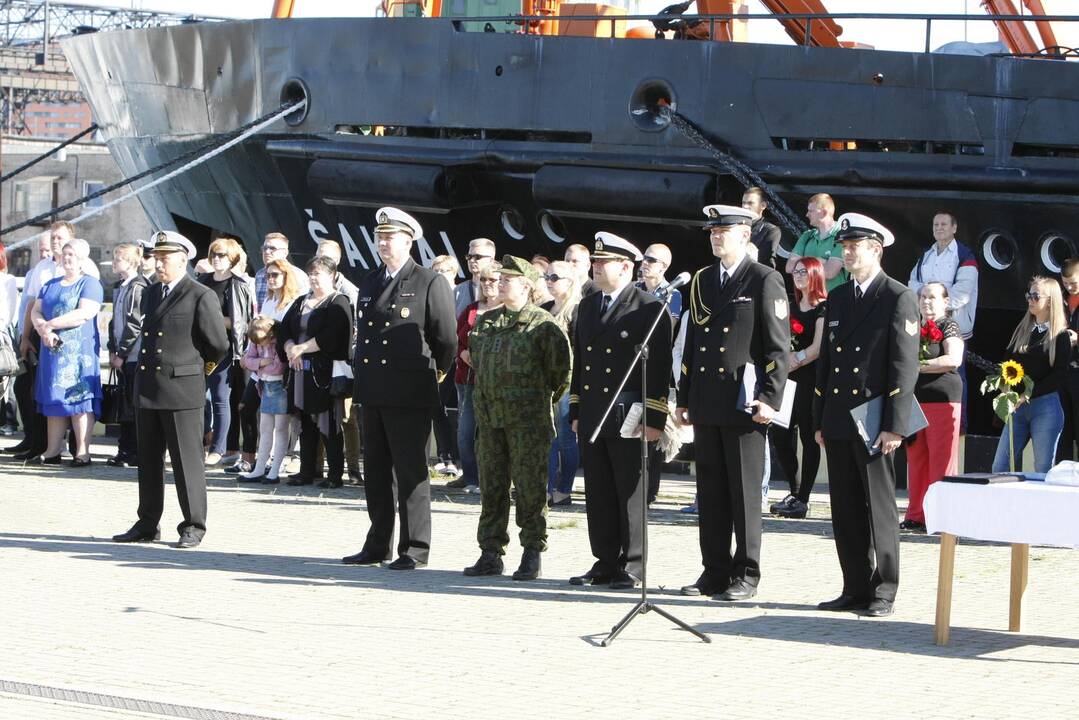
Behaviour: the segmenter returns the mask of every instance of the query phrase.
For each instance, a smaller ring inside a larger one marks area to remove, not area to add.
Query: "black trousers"
[[[158,527],[163,510],[164,490],[164,455],[167,448],[170,456],[178,499],[184,519],[177,529],[182,533],[187,529],[201,538],[206,532],[207,498],[203,446],[203,407],[193,409],[175,410],[157,410],[141,409],[137,410],[139,502],[137,527],[149,533]]]
[[[765,455],[765,426],[733,427],[694,424],[694,444],[696,463],[699,537],[704,573],[701,579],[719,586],[740,578],[755,587],[759,582],[762,527],[760,501]],[[735,546],[732,552],[732,530],[735,538]]]
[[[456,387],[451,373],[439,386],[439,395],[441,406],[436,409],[433,419],[434,431],[438,456],[440,461],[457,460],[458,456],[456,424],[447,411],[447,408],[456,404]]]
[[[41,454],[46,450],[47,442],[46,418],[38,412],[34,398],[34,388],[37,369],[37,365],[27,364],[27,371],[15,378],[14,387],[14,392],[19,413],[22,419],[25,436],[26,451]]]
[[[301,475],[311,478],[320,475],[322,470],[318,455],[318,446],[321,439],[324,444],[328,469],[327,480],[334,481],[342,480],[344,465],[343,438],[340,418],[331,423],[331,435],[322,435],[315,420],[308,413],[300,413],[300,445]]]
[[[769,431],[774,441],[774,454],[790,484],[790,493],[807,504],[819,470],[821,450],[814,437],[812,411],[813,387],[810,382],[798,383],[792,410],[791,428],[783,428],[776,425],[769,425]],[[802,464],[800,477],[798,463],[797,446],[800,439],[802,447]]]
[[[251,431],[251,427],[243,427],[239,408],[247,383],[248,373],[242,368],[238,360],[233,362],[229,369],[229,386],[230,424],[226,440],[226,450],[236,450],[240,449],[241,428],[244,432],[245,444],[247,444],[246,439]],[[257,424],[253,436],[256,449],[257,447]]]
[[[133,400],[135,396],[134,381],[137,370],[137,363],[124,363],[120,371],[119,382],[123,383],[124,389],[125,413],[130,413],[131,420],[119,423],[119,431],[117,455],[125,458],[137,459],[137,426],[135,420],[136,411],[133,405]]]
[[[899,535],[895,491],[894,454],[870,456],[860,438],[851,441],[825,439],[834,536],[843,578],[843,594],[866,600],[877,598],[894,601],[897,593],[899,574]]]
[[[253,378],[249,378],[245,385],[239,407],[239,423],[242,430],[242,453],[256,453],[259,437],[259,413],[261,398],[257,389],[257,383]]]
[[[1079,444],[1079,424],[1076,420],[1076,415],[1079,411],[1079,370],[1069,367],[1064,384],[1059,391],[1060,399],[1064,414],[1064,423],[1061,435],[1057,445],[1056,462],[1079,459],[1079,455],[1076,454],[1076,448]]]
[[[596,560],[592,570],[605,575],[613,575],[623,570],[639,578],[642,572],[643,536],[642,505],[645,501],[641,478],[640,440],[617,437],[599,437],[594,444],[583,442],[580,447],[584,473],[586,508],[590,546]]]
[[[431,431],[432,413],[431,408],[365,407],[362,411],[365,460],[365,491],[371,525],[363,548],[372,554],[389,559],[393,542],[395,513],[400,517],[400,538],[397,544],[397,554],[410,556],[418,562],[428,562],[431,537],[431,497],[428,473],[426,443]]]

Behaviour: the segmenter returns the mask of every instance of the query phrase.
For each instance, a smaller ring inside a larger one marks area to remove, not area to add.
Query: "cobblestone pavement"
[[[0,555],[4,624],[0,671],[1,718],[563,718],[786,716],[809,718],[855,717],[879,710],[921,718],[1077,717],[1079,704],[1079,555],[1065,550],[1033,548],[1022,634],[1007,634],[1008,548],[967,542],[958,548],[951,647],[939,648],[932,643],[938,541],[928,536],[903,537],[901,586],[895,616],[884,621],[816,611],[815,604],[838,594],[840,579],[823,496],[815,499],[813,518],[802,521],[766,520],[761,593],[755,601],[734,605],[677,595],[676,587],[694,580],[700,570],[694,518],[677,512],[691,486],[668,478],[652,517],[650,581],[656,603],[709,635],[706,645],[654,613],[637,618],[610,648],[598,642],[637,599],[637,593],[570,587],[565,579],[590,567],[583,502],[550,513],[550,551],[544,555],[544,580],[524,584],[505,578],[466,579],[459,571],[474,560],[478,497],[435,489],[432,565],[414,573],[342,566],[339,557],[359,550],[367,525],[362,489],[242,488],[219,471],[211,474],[209,532],[199,550],[174,550],[179,512],[170,486],[161,542],[127,547],[106,540],[132,524],[136,505],[135,470],[104,467],[109,448],[101,445],[90,472],[67,468],[33,469],[0,459]],[[507,553],[508,572],[517,565],[516,540]]]

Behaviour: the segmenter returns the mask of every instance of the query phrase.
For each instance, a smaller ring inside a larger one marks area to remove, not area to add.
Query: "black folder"
[[[872,455],[876,455],[881,452],[879,447],[872,447],[881,431],[881,427],[884,397],[879,396],[849,410],[855,424],[856,430],[865,443],[868,452]],[[912,405],[910,415],[907,438],[928,427],[928,422],[917,400],[912,394],[910,400]]]

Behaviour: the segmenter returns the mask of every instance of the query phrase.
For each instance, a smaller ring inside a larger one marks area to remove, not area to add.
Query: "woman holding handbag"
[[[311,286],[310,292],[294,303],[278,326],[277,339],[278,353],[290,368],[288,386],[290,403],[300,417],[301,426],[300,443],[301,465],[299,476],[289,481],[289,485],[306,485],[314,482],[316,453],[320,434],[324,442],[329,470],[327,478],[319,487],[341,488],[344,466],[342,424],[344,413],[344,397],[332,393],[333,361],[347,359],[352,343],[352,315],[348,297],[334,290],[335,265],[330,259],[316,256],[307,263],[306,270]]]

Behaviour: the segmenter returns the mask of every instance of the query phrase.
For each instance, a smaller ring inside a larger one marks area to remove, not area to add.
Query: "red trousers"
[[[928,421],[927,428],[917,433],[907,446],[908,486],[909,505],[904,519],[924,523],[923,499],[929,486],[946,475],[956,474],[958,470],[958,450],[961,403],[923,403],[921,407]]]

